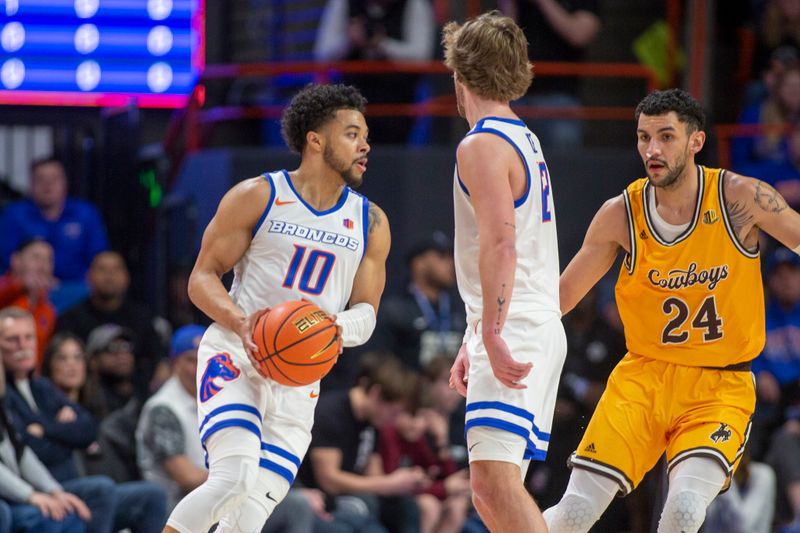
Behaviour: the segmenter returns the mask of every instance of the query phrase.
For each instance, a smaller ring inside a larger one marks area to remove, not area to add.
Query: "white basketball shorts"
[[[509,348],[511,356],[518,362],[531,362],[533,366],[528,376],[524,379],[525,389],[512,389],[504,385],[494,376],[482,339],[479,324],[469,329],[466,340],[470,364],[467,394],[465,430],[468,434],[471,428],[484,427],[506,431],[521,437],[527,441],[523,457],[508,457],[505,461],[520,464],[525,460],[543,461],[546,457],[560,375],[566,355],[566,338],[560,319],[555,317],[540,324],[518,313],[506,320],[502,335]],[[473,438],[470,457],[479,458],[482,451]],[[500,448],[489,446],[495,459]]]
[[[260,467],[274,472],[285,478],[291,486],[310,443],[316,403],[319,392],[319,382],[303,387],[287,387],[260,376],[249,361],[238,336],[214,323],[206,332],[199,346],[197,375],[199,432],[203,447],[211,436],[223,429],[233,427],[242,428],[258,436],[261,442],[261,450],[248,450],[244,444],[231,437],[222,447],[215,444],[214,448],[220,456],[260,454]],[[221,434],[222,439],[232,435]]]

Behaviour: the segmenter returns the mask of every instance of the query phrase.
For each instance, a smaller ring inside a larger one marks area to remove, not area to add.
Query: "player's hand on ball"
[[[343,351],[343,342],[342,333],[343,331],[341,326],[336,322],[338,316],[334,314],[330,314],[328,315],[336,327],[337,335],[337,341],[339,346],[338,355],[341,355]]]
[[[253,339],[253,334],[254,326],[261,316],[269,312],[270,308],[265,308],[256,311],[250,315],[241,323],[237,333],[240,337],[248,357],[253,367],[264,377],[268,377],[264,373],[256,357],[258,353],[258,348]]]
[[[523,389],[528,387],[520,382],[529,374],[532,367],[532,363],[521,363],[513,359],[510,353],[507,345],[500,335],[496,334],[491,334],[483,336],[483,341],[494,375],[501,383],[510,388],[517,389]]]
[[[470,363],[465,344],[463,343],[451,368],[449,383],[450,388],[454,389],[462,396],[466,398],[467,392],[467,386]]]

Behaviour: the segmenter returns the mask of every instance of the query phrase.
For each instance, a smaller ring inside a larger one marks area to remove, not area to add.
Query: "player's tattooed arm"
[[[765,211],[773,213],[780,213],[789,207],[785,199],[770,185],[762,181],[757,181],[754,198],[756,206]]]
[[[380,208],[377,207],[374,203],[370,202],[368,210],[368,232],[371,233],[377,228],[381,225],[383,215]]]
[[[792,250],[800,244],[800,214],[788,204],[781,194],[769,184],[757,179],[726,172],[724,187],[725,206],[733,229],[745,247],[753,251],[758,243],[758,230],[762,230]]]

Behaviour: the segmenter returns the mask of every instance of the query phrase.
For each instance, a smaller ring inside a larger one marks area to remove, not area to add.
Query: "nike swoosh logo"
[[[338,341],[338,335],[334,335],[334,336],[325,346],[309,357],[309,360],[312,360],[320,356],[332,345],[336,342]]]
[[[267,492],[265,496],[266,496],[266,498],[276,503],[278,503],[277,500],[272,497],[271,496],[271,492]]]
[[[469,451],[471,452],[473,448],[479,444],[481,443],[479,442],[477,442],[468,448],[468,452]]]
[[[286,201],[284,200],[276,199],[275,202],[275,204],[279,206],[284,205],[295,203],[297,202],[294,200],[290,200]]]
[[[312,398],[317,398],[319,395],[319,393],[314,391],[311,391],[309,395]]]

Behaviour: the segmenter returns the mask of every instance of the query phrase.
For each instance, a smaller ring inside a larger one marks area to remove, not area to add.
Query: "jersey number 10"
[[[321,294],[330,276],[336,258],[334,254],[320,250],[311,249],[306,257],[307,250],[305,246],[294,245],[295,251],[290,262],[289,267],[283,282],[282,287],[293,289],[299,275],[298,289],[303,292],[314,295]],[[321,261],[320,269],[316,268]],[[315,272],[318,272],[314,280]]]

